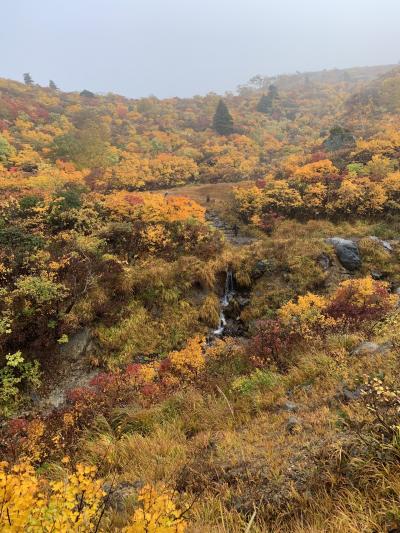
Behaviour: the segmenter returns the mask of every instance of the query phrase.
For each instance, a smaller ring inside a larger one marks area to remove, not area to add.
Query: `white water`
[[[227,323],[225,315],[224,310],[228,305],[235,293],[234,289],[234,285],[233,274],[231,270],[227,270],[225,284],[224,293],[220,301],[220,315],[219,324],[218,328],[213,331],[214,336],[221,336],[225,329]]]

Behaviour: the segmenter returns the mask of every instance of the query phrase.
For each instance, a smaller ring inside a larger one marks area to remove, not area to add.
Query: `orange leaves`
[[[204,338],[199,336],[195,336],[187,342],[187,344],[183,350],[171,352],[168,357],[171,367],[170,365],[171,370],[179,376],[188,379],[194,378],[198,372],[204,369],[205,365],[205,359],[203,353]]]
[[[151,180],[151,173],[148,159],[140,158],[137,154],[130,152],[123,152],[122,157],[118,164],[106,171],[106,179],[110,181],[111,184],[119,188],[135,188],[140,189],[148,182]]]
[[[175,185],[182,185],[188,181],[198,176],[198,168],[196,163],[192,159],[169,154],[162,153],[155,158],[150,160],[149,163],[151,177],[149,181],[162,185],[168,186]]]
[[[344,280],[335,291],[328,298],[311,293],[298,297],[296,302],[290,301],[281,307],[278,313],[281,323],[294,329],[306,338],[318,331],[322,332],[328,328],[342,327],[349,328],[356,326],[360,327],[362,321],[378,320],[393,309],[398,301],[398,296],[389,294],[388,284],[374,280],[370,277],[355,279]]]
[[[130,152],[123,152],[120,162],[116,165],[108,169],[106,173],[106,179],[111,181],[113,185],[119,188],[129,188],[142,189],[148,186],[162,186],[181,185],[197,177],[198,173],[198,168],[196,163],[192,159],[167,153],[162,153],[151,159],[143,157],[136,153]]]
[[[111,211],[119,215],[123,215],[133,219],[140,219],[144,222],[180,222],[193,218],[201,221],[205,221],[205,209],[194,201],[184,197],[174,196],[170,196],[154,193],[130,193],[126,191],[118,191],[104,196],[104,205]]]
[[[294,176],[298,178],[302,178],[308,180],[317,180],[330,175],[335,175],[339,173],[338,169],[337,169],[329,159],[325,159],[319,161],[313,162],[296,169],[294,172]]]
[[[368,177],[358,178],[357,177],[344,179],[337,190],[335,195],[327,207],[333,211],[339,211],[348,214],[356,213],[361,214],[372,214],[383,210],[387,200],[387,196],[384,187],[379,183],[371,181]]]

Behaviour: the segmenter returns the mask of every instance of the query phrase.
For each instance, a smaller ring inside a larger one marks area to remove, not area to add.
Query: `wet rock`
[[[371,271],[371,276],[373,279],[378,281],[383,279],[385,277],[383,273],[378,271]]]
[[[390,351],[392,347],[392,343],[388,342],[387,343],[379,344],[373,342],[365,341],[359,345],[352,351],[352,355],[369,355],[382,354]]]
[[[259,260],[255,265],[255,266],[252,272],[252,277],[256,279],[258,279],[259,278],[269,270],[269,262],[266,260]]]
[[[239,306],[242,308],[249,304],[250,302],[250,298],[239,295],[236,296],[236,301],[237,301]]]
[[[245,330],[243,326],[243,323],[239,320],[228,319],[225,327],[223,332],[224,336],[233,337],[240,337],[244,335],[245,334]]]
[[[224,315],[228,318],[235,319],[240,316],[240,314],[244,307],[250,303],[250,298],[246,297],[236,294],[230,300],[228,305],[225,309]]]
[[[39,394],[35,391],[30,391],[29,393],[29,397],[33,405],[37,405],[40,404],[41,399]]]
[[[296,433],[301,431],[302,429],[302,419],[296,416],[290,416],[288,421],[286,425],[286,428],[289,433]]]
[[[348,239],[344,239],[339,237],[334,237],[326,239],[326,243],[333,245],[334,248],[339,261],[346,269],[350,271],[357,270],[361,265],[361,258],[357,244],[353,241]]]

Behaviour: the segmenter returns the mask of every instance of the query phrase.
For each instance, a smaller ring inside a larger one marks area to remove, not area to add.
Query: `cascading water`
[[[224,309],[228,306],[231,300],[235,293],[234,288],[234,282],[233,273],[231,270],[227,270],[225,282],[224,293],[220,301],[220,315],[219,324],[218,328],[213,331],[214,336],[221,336],[225,329],[227,323],[226,318],[224,313]]]

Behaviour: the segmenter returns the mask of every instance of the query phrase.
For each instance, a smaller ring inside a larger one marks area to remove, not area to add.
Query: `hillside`
[[[278,88],[283,90],[302,89],[306,85],[313,83],[323,85],[339,85],[345,83],[347,87],[354,86],[361,83],[365,84],[374,80],[384,75],[394,69],[397,65],[377,65],[379,66],[362,67],[358,67],[343,69],[337,69],[309,72],[298,72],[295,74],[283,74],[272,77],[256,76],[251,79],[248,84],[240,87],[242,91],[252,87],[257,90],[266,90],[271,83],[275,83]]]
[[[0,527],[1,531],[153,532],[395,533],[400,530],[399,372],[400,212],[399,67],[382,66],[254,79],[235,94],[161,100],[151,97],[135,100],[112,94],[73,93],[0,79],[0,436]]]

